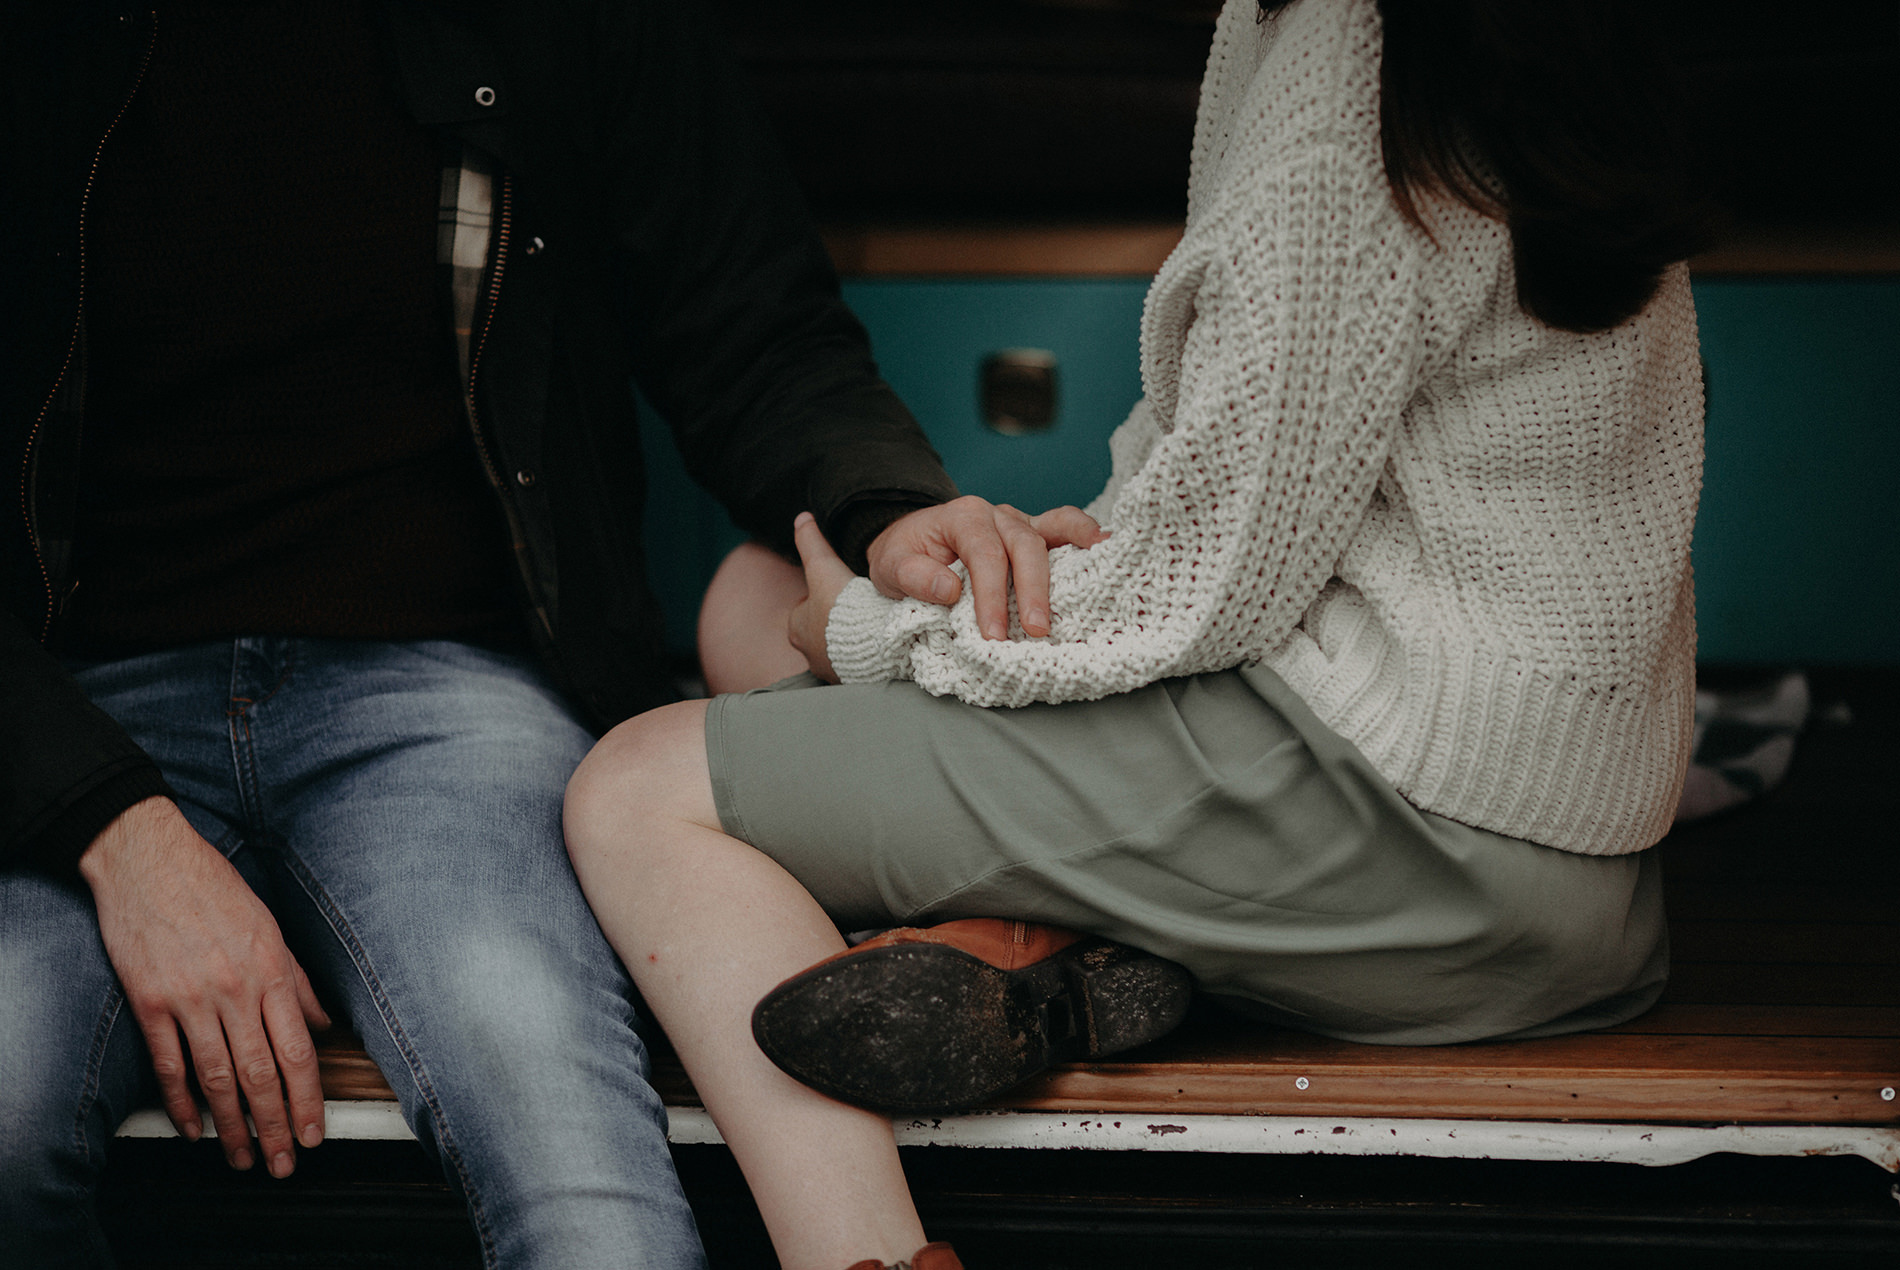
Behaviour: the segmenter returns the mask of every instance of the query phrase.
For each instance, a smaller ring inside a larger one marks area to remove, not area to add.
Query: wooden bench
[[[1900,1172],[1900,861],[1889,775],[1900,752],[1900,675],[1888,671],[1815,677],[1820,700],[1846,700],[1855,725],[1813,728],[1787,787],[1745,814],[1678,831],[1663,847],[1675,966],[1663,1002],[1638,1020],[1606,1031],[1538,1041],[1413,1048],[1362,1046],[1200,1014],[1165,1041],[1106,1061],[1060,1067],[977,1114],[900,1122],[905,1145],[1230,1153],[1311,1153],[1673,1164],[1714,1152],[1766,1155],[1857,1155]],[[407,1138],[389,1088],[352,1037],[325,1040],[320,1054],[333,1138]],[[675,1059],[658,1055],[655,1080],[671,1111],[675,1143],[717,1143],[717,1135]],[[167,1136],[171,1129],[157,1111],[127,1121],[126,1136]]]
[[[1063,1066],[975,1114],[899,1122],[899,1138],[907,1145],[1272,1153],[1407,1155],[1673,1164],[1718,1151],[1763,1155],[1859,1155],[1900,1173],[1900,925],[1892,911],[1838,892],[1798,897],[1797,917],[1735,916],[1679,896],[1674,933],[1678,965],[1663,1003],[1640,1019],[1608,1031],[1536,1041],[1439,1047],[1369,1047],[1203,1015],[1160,1043],[1102,1062]],[[320,1058],[334,1137],[408,1137],[388,1086],[352,1036],[324,1041]],[[656,1060],[656,1083],[671,1110],[676,1143],[715,1142],[717,1135],[677,1062],[663,1052]],[[170,1133],[161,1115],[143,1112],[122,1131],[135,1137]],[[1802,920],[1817,902],[1844,914],[1831,921]]]

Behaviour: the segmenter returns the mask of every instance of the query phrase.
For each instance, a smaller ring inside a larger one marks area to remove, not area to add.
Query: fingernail
[[[234,1153],[229,1157],[232,1168],[240,1170],[247,1170],[253,1165],[252,1157],[248,1151],[239,1151]]]
[[[302,1145],[306,1147],[315,1147],[321,1143],[323,1135],[323,1129],[320,1124],[313,1122],[304,1127],[301,1136]]]
[[[1039,609],[1032,609],[1023,615],[1022,621],[1025,627],[1034,626],[1046,629],[1050,620],[1046,611]]]
[[[193,1124],[187,1124],[183,1130],[183,1136],[189,1142],[197,1142],[203,1135],[203,1131],[200,1126]]]
[[[946,605],[954,601],[957,593],[957,584],[949,578],[939,578],[933,584],[931,590],[932,597],[935,602]]]
[[[287,1152],[280,1152],[273,1156],[269,1165],[269,1170],[272,1176],[280,1179],[288,1176],[293,1168],[292,1156]]]
[[[808,511],[797,514],[794,523],[795,527],[801,527],[808,523],[814,523],[815,519],[814,515]]]

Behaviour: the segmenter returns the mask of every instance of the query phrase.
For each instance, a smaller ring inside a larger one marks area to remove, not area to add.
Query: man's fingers
[[[1048,545],[1037,531],[1024,524],[1003,526],[1004,539],[1009,553],[1011,574],[1016,596],[1018,616],[1024,632],[1033,638],[1049,635],[1050,626]]]
[[[1094,546],[1108,536],[1091,516],[1074,506],[1064,506],[1049,510],[1030,518],[1029,524],[1037,531],[1048,546],[1072,545],[1083,548]]]
[[[323,1099],[314,1044],[305,1021],[307,1014],[303,1002],[285,994],[272,993],[263,1001],[263,1019],[282,1079],[287,1102],[291,1132],[304,1147],[314,1147],[322,1140],[324,1120]]]
[[[297,1003],[302,1017],[310,1029],[322,1031],[332,1027],[332,1021],[323,1008],[301,967],[293,962]]]
[[[954,604],[961,592],[962,582],[956,573],[944,564],[928,556],[914,555],[904,560],[897,570],[897,580],[901,594],[946,606]]]
[[[186,1022],[184,1029],[199,1087],[207,1104],[224,1153],[231,1167],[247,1170],[253,1162],[249,1130],[244,1118],[237,1075],[224,1033],[216,1017]]]
[[[286,1177],[294,1166],[294,1142],[284,1102],[282,1079],[277,1058],[260,1017],[241,1017],[225,1021],[226,1038],[244,1101],[248,1106],[259,1149],[268,1171],[275,1177]]]
[[[203,1136],[203,1127],[197,1104],[190,1091],[186,1058],[175,1021],[167,1014],[149,1019],[142,1016],[138,1020],[145,1038],[159,1086],[162,1105],[175,1128],[188,1141],[196,1141]]]
[[[987,527],[987,532],[975,531],[958,540],[956,544],[969,576],[975,618],[980,632],[985,638],[1001,640],[1008,638],[1008,601],[1010,570],[1009,557],[1000,535],[993,524]]]

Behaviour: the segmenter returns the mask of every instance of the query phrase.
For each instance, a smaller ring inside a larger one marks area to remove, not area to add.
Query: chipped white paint
[[[1859,1155],[1892,1172],[1900,1172],[1900,1128],[1788,1125],[1653,1125],[1606,1123],[1197,1115],[1079,1115],[999,1111],[895,1121],[899,1145],[1253,1154],[1311,1154],[1623,1163],[1656,1166],[1684,1163],[1718,1151],[1759,1156]],[[327,1136],[338,1139],[400,1140],[412,1137],[394,1102],[326,1102]],[[723,1140],[706,1112],[696,1107],[669,1107],[669,1139],[676,1144],[716,1144]],[[177,1136],[162,1112],[150,1109],[133,1114],[118,1131],[124,1137],[157,1138]]]

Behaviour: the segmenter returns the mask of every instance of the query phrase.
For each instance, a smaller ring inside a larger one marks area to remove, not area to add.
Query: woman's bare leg
[[[768,857],[720,831],[704,751],[704,702],[684,702],[644,715],[613,730],[584,762],[568,788],[565,824],[570,855],[600,923],[668,1035],[746,1176],[785,1270],[838,1270],[866,1257],[892,1263],[908,1258],[926,1241],[902,1173],[888,1119],[826,1098],[785,1075],[757,1049],[749,1022],[756,1001],[779,982],[845,947],[835,927],[801,885]]]
[[[807,596],[803,570],[756,542],[746,542],[727,555],[710,584],[698,618],[697,641],[702,673],[710,693],[743,691],[764,686],[807,669],[806,660],[787,639],[787,619],[791,609]]]

